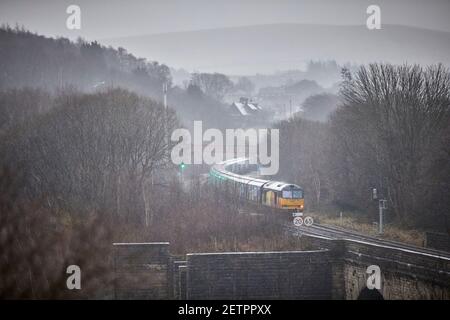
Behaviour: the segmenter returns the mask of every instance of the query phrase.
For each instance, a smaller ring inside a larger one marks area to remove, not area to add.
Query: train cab
[[[304,209],[304,193],[302,188],[294,184],[288,184],[281,182],[271,181],[263,186],[262,199],[262,203],[265,205],[278,208],[283,209],[302,212]]]

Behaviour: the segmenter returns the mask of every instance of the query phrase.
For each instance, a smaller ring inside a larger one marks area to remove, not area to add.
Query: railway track
[[[324,237],[332,239],[345,239],[357,241],[386,247],[393,248],[416,253],[420,253],[426,255],[438,257],[450,260],[450,252],[441,251],[433,249],[421,247],[390,240],[369,236],[363,234],[338,227],[326,225],[316,224],[309,227],[301,226],[296,226],[291,223],[286,223],[285,228],[286,226],[287,231],[296,236],[307,235],[312,235]]]
[[[226,182],[232,186],[235,190],[239,190],[240,198],[243,194],[246,201],[258,202],[260,205],[264,204],[267,210],[263,210],[259,208],[252,209],[243,207],[239,211],[240,214],[247,214],[255,216],[267,214],[270,208],[273,214],[276,210],[286,211],[287,204],[262,201],[263,196],[254,197],[257,191],[265,194],[264,198],[266,200],[267,194],[277,194],[282,200],[291,199],[293,194],[291,190],[291,198],[287,197],[281,196],[283,191],[290,190],[295,186],[298,190],[302,190],[299,186],[291,185],[281,182],[265,180],[261,180],[254,177],[252,171],[247,171],[246,175],[242,175],[241,169],[248,170],[250,165],[249,159],[243,158],[231,159],[217,164],[212,167],[209,176],[216,177],[220,183]],[[315,223],[309,226],[305,226],[306,222],[299,223],[299,226],[294,225],[291,217],[289,223],[282,219],[285,228],[290,233],[294,235],[300,236],[304,234],[325,237],[331,239],[346,239],[359,242],[416,253],[450,260],[450,252],[421,247],[390,240],[369,236],[350,230],[332,226]],[[296,199],[304,199],[302,195]],[[235,169],[229,170],[228,166]],[[303,201],[300,208],[303,209]],[[247,195],[253,195],[252,197]]]

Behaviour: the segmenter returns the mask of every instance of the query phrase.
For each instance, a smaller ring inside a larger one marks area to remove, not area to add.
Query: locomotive
[[[238,195],[240,199],[266,206],[276,209],[291,212],[303,212],[304,208],[304,192],[302,188],[297,185],[283,182],[255,178],[243,175],[245,173],[253,172],[258,170],[258,165],[250,163],[249,159],[245,158],[240,158],[223,161],[211,167],[209,178],[213,184],[225,186]]]

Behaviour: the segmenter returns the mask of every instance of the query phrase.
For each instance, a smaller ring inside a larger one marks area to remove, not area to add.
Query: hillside
[[[115,46],[124,46],[138,55],[163,62],[177,68],[182,67],[190,71],[217,72],[232,74],[272,73],[276,71],[301,67],[307,60],[335,60],[339,63],[363,63],[381,61],[395,63],[414,62],[425,64],[440,62],[450,64],[450,33],[396,25],[383,25],[382,30],[369,30],[364,26],[346,26],[287,24],[274,24],[193,31],[146,35],[130,37],[103,39],[104,43]]]
[[[121,87],[161,102],[163,94],[163,83],[171,83],[172,78],[169,67],[155,61],[137,57],[123,48],[114,49],[106,46],[96,41],[90,42],[79,39],[76,43],[64,38],[50,38],[23,30],[7,28],[0,28],[0,91],[12,89],[29,87],[51,92],[60,91],[64,89],[73,89],[88,93],[106,89],[110,87]],[[224,110],[228,106],[203,94],[196,94],[180,88],[169,86],[168,93],[168,106],[175,110],[182,123],[188,126],[194,120],[204,120],[205,126],[218,127],[235,125],[233,119]],[[0,120],[0,132],[2,126]]]
[[[95,41],[89,42],[79,39],[76,43],[64,38],[51,38],[29,32],[23,29],[0,28],[0,89],[18,87],[37,87],[49,90],[64,87],[73,87],[85,91],[90,91],[109,86],[122,86],[153,97],[160,97],[162,84],[170,80],[170,71],[168,67],[159,63],[136,57],[122,48],[117,50],[102,45]]]

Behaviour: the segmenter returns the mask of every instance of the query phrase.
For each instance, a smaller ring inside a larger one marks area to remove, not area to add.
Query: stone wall
[[[174,261],[173,266],[173,295],[175,299],[180,299],[182,300],[186,298],[186,286],[185,282],[186,278],[186,261]]]
[[[357,299],[362,290],[366,287],[367,277],[366,270],[369,265],[376,265],[380,267],[382,283],[380,292],[384,299],[450,299],[450,260],[442,257],[425,254],[413,253],[407,250],[392,248],[387,246],[373,245],[362,242],[354,241],[345,241],[345,253],[343,257],[344,262],[345,296],[346,299]]]
[[[171,257],[169,253],[169,243],[114,243],[114,263],[116,278],[114,283],[115,299],[167,299],[172,296],[171,277],[172,269]]]
[[[442,233],[426,232],[426,236],[425,243],[426,247],[432,248],[434,249],[446,251],[450,251],[450,236],[447,234]]]
[[[187,282],[186,287],[187,299],[332,299],[332,271],[330,254],[328,250],[318,251],[267,252],[245,253],[187,254]]]
[[[359,241],[345,240],[332,240],[324,237],[304,236],[304,240],[319,249],[312,251],[258,252],[248,253],[199,253],[186,255],[186,260],[177,260],[169,254],[169,243],[114,243],[116,277],[115,284],[115,299],[309,299],[357,299],[363,290],[367,293],[366,283],[367,279],[366,268],[371,265],[378,265],[381,270],[382,285],[379,293],[386,299],[450,299],[450,259],[436,254],[423,254]]]

